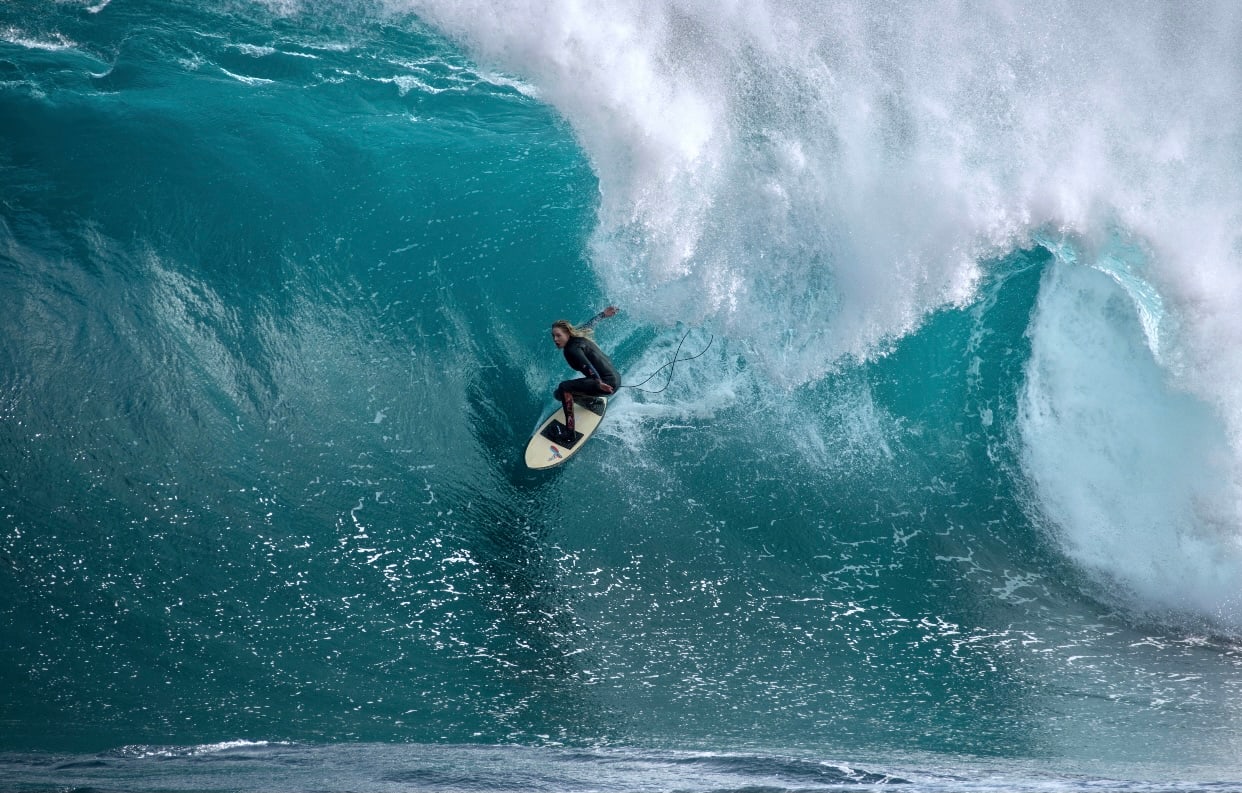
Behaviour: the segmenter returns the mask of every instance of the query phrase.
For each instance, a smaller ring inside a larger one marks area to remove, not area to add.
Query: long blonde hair
[[[594,339],[592,328],[577,328],[571,323],[564,319],[560,319],[552,323],[551,328],[559,328],[566,332],[572,338],[585,338],[590,340]]]

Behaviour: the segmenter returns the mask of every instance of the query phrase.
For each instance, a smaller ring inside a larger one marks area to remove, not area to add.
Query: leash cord
[[[675,369],[675,364],[679,362],[693,360],[704,355],[714,342],[714,333],[708,343],[698,354],[684,358],[678,357],[683,344],[691,331],[687,330],[680,341],[671,361],[665,364],[653,372],[643,381],[635,385],[622,385],[621,388],[630,388],[652,394],[660,393],[667,389],[671,382]],[[666,368],[670,369],[668,377],[664,386],[657,390],[652,390],[640,388]]]

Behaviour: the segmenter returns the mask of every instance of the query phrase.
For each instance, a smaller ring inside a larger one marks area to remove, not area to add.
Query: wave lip
[[[991,4],[966,10],[948,3],[881,11],[844,3],[795,5],[761,2],[723,8],[702,2],[600,3],[587,15],[573,2],[534,4],[515,14],[463,0],[410,0],[398,2],[466,43],[474,54],[528,79],[569,120],[601,180],[599,224],[592,242],[595,267],[610,294],[642,309],[645,320],[709,322],[754,349],[751,357],[775,380],[792,386],[816,380],[843,360],[871,358],[919,327],[930,311],[971,301],[981,278],[979,259],[1004,254],[1046,225],[1090,233],[1112,218],[1167,252],[1189,241],[1214,261],[1235,261],[1242,191],[1220,179],[1238,156],[1214,131],[1242,129],[1238,113],[1225,109],[1214,86],[1236,86],[1242,69],[1234,44],[1242,19],[1233,3],[1206,4],[1189,13],[1162,11],[1118,21],[1113,12],[1065,2],[1035,14]],[[1186,257],[1174,256],[1163,268],[1172,280],[1187,281]],[[1212,229],[1194,236],[1183,217]]]

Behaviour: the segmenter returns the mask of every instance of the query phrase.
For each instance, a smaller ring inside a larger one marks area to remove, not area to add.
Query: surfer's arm
[[[614,316],[618,310],[615,306],[610,305],[589,320],[578,327],[581,329],[590,329],[595,323],[601,319]]]
[[[590,362],[586,355],[579,352],[581,359],[582,365],[576,368],[589,378],[594,380],[599,388],[606,394],[610,394],[614,392],[613,387],[604,381],[598,371]]]

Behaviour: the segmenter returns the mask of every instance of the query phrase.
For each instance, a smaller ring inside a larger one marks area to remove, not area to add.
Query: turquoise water
[[[1241,397],[1238,160],[1242,121],[1229,98],[1242,79],[1234,6],[1150,7],[1144,16],[1069,3],[1037,17],[992,6],[862,10],[849,5],[556,3],[507,12],[483,3],[20,1],[0,8],[0,690],[0,787],[8,789],[205,790],[619,790],[860,789],[888,783],[921,790],[1242,789]],[[631,384],[683,353],[663,392],[624,391],[590,447],[550,474],[526,471],[519,452],[568,371],[546,333],[554,318],[584,319],[611,301],[623,308],[597,334]]]

